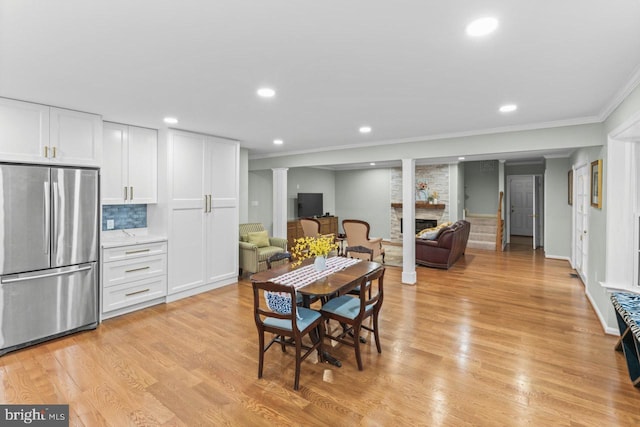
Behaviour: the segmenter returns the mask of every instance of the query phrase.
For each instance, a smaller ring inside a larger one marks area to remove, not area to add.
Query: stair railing
[[[502,218],[502,208],[504,192],[500,190],[499,197],[499,201],[497,213],[496,224],[496,251],[502,251],[503,234],[504,222]]]

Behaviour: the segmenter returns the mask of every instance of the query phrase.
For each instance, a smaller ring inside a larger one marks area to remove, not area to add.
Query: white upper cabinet
[[[102,137],[102,121],[100,116],[81,112],[51,107],[50,112],[50,130],[49,157],[52,163],[69,164],[91,166],[100,166],[102,151],[101,145]]]
[[[101,165],[102,123],[100,116],[92,114],[1,98],[0,99],[0,160],[6,161],[99,167]]]
[[[108,122],[104,122],[103,143],[102,192],[102,204],[123,204],[127,203],[142,204],[148,204],[157,203],[157,157],[158,138],[156,130]]]
[[[49,144],[49,107],[42,105],[0,98],[0,160],[6,161],[27,162],[35,161],[48,163],[48,159],[44,157],[45,149]]]

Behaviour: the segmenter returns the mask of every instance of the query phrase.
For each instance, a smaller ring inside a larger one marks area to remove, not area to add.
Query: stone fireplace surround
[[[438,191],[438,203],[445,207],[435,209],[431,207],[428,209],[416,207],[415,212],[415,216],[416,220],[422,219],[435,220],[438,225],[449,220],[449,169],[448,165],[421,165],[416,167],[415,172],[415,177],[416,183],[421,182],[426,182],[428,186],[428,191],[430,195],[433,191]],[[390,215],[391,220],[390,229],[390,240],[393,242],[402,242],[402,234],[400,221],[402,217],[402,208],[394,207],[389,206],[391,210]],[[391,172],[391,203],[402,203],[402,172],[401,168],[393,168]],[[416,232],[422,229],[416,226]]]

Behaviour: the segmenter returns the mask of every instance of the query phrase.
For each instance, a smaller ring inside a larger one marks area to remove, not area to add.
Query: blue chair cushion
[[[349,319],[354,319],[359,314],[360,306],[360,302],[359,298],[355,298],[345,295],[338,297],[330,300],[322,306],[322,311],[333,313]],[[368,310],[372,308],[372,305],[365,308]]]
[[[317,320],[321,315],[320,313],[314,310],[305,308],[300,306],[297,310],[297,326],[299,330],[303,330],[307,328],[310,324]],[[264,324],[268,326],[275,327],[282,329],[288,330],[292,330],[291,320],[287,319],[278,319],[269,317],[265,319]]]

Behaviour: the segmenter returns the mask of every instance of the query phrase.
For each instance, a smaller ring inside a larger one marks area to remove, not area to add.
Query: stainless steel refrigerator
[[[0,164],[0,355],[35,343],[81,330],[96,328],[98,323],[98,277],[97,270],[99,235],[99,212],[98,171],[91,169],[8,164]]]

